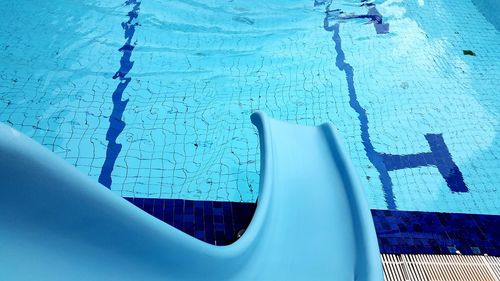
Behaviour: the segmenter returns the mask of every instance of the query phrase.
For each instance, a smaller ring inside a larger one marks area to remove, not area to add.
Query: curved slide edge
[[[351,228],[357,242],[355,263],[345,266],[356,280],[382,280],[380,257],[370,213],[343,148],[331,126],[309,127],[293,125],[268,118],[265,114],[259,112],[252,115],[252,121],[259,130],[261,146],[261,187],[258,205],[253,219],[243,237],[231,245],[220,247],[207,244],[189,236],[139,210],[134,206],[87,177],[43,147],[10,127],[0,124],[0,190],[2,197],[0,208],[0,263],[4,269],[0,271],[0,280],[138,280],[229,280],[278,280],[286,275],[288,269],[280,268],[284,261],[287,267],[306,262],[318,266],[297,268],[317,271],[304,276],[323,276],[322,280],[335,280],[335,274],[321,275],[322,270],[330,268],[332,260],[325,260],[326,256],[308,256],[303,253],[297,255],[292,251],[288,259],[282,258],[290,245],[301,245],[304,241],[292,235],[276,237],[278,233],[296,220],[281,213],[290,209],[286,200],[282,200],[274,184],[279,181],[278,168],[284,165],[277,160],[281,154],[274,139],[284,135],[279,131],[283,126],[301,134],[303,128],[315,128],[329,145],[331,158],[343,175],[340,181],[346,189],[350,212],[354,217]],[[345,253],[332,253],[332,257],[341,256]],[[268,251],[274,246],[276,251]]]
[[[4,124],[0,124],[0,192],[1,196],[0,215],[0,280],[199,280],[201,273],[207,274],[222,263],[230,259],[235,259],[236,251],[223,251],[218,247],[200,241],[147,214],[106,188],[81,173],[76,169],[36,142]],[[213,280],[229,279],[234,273],[228,268],[223,271],[213,272]]]
[[[326,123],[316,127],[296,125],[270,118],[265,113],[257,111],[251,115],[252,122],[259,131],[259,136],[261,153],[260,190],[259,202],[253,222],[258,214],[262,219],[261,234],[268,226],[269,216],[272,212],[272,204],[286,196],[275,192],[281,189],[276,186],[277,177],[288,177],[290,173],[281,174],[277,170],[282,167],[292,165],[296,162],[309,157],[306,165],[315,165],[327,167],[326,173],[338,171],[337,177],[333,177],[333,182],[320,181],[321,175],[316,175],[316,180],[311,178],[315,171],[309,172],[302,170],[299,178],[293,179],[299,182],[301,177],[309,180],[310,184],[326,185],[328,189],[340,188],[346,192],[346,199],[350,210],[349,214],[352,224],[355,245],[349,250],[356,252],[355,262],[353,260],[354,269],[348,269],[353,271],[355,280],[383,280],[383,274],[378,243],[371,213],[362,187],[341,138],[332,124]],[[334,216],[333,212],[345,214],[337,205],[330,214],[324,213],[324,209],[318,214],[311,213],[308,216],[323,215],[322,219],[328,220],[330,216]],[[284,154],[296,154],[303,152],[305,153],[290,163],[277,158]],[[287,211],[292,208],[297,208],[297,204],[306,204],[302,198],[313,191],[299,190],[299,200],[294,207],[293,202]],[[324,258],[331,261],[338,257],[342,257],[344,253],[336,253]],[[319,157],[310,156],[315,153],[312,148],[316,148],[320,150]],[[288,189],[282,191],[288,194],[293,192],[290,187],[293,183],[288,183]],[[336,204],[337,198],[330,198],[328,204]],[[315,202],[311,202],[307,209],[314,209]],[[322,142],[327,143],[327,148],[320,149]],[[315,239],[315,234],[310,232],[310,240]],[[334,161],[332,167],[328,162],[328,157]],[[341,228],[341,225],[333,225],[332,228]],[[285,143],[291,140],[293,144],[289,146]],[[349,268],[350,264],[347,263],[343,265]],[[303,137],[313,135],[310,139]],[[323,193],[319,196],[325,196],[329,194]],[[335,239],[335,235],[331,235],[331,239]],[[314,129],[319,132],[314,135]],[[323,223],[323,230],[327,228]]]

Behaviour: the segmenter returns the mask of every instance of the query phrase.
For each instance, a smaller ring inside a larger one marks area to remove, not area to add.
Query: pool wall
[[[500,216],[484,215],[405,211],[383,210],[371,210],[376,230],[381,253],[390,254],[454,254],[458,251],[462,254],[486,254],[494,256],[500,256],[500,233],[497,228],[500,223]],[[256,203],[246,203],[211,201],[200,201],[171,199],[124,198],[151,215],[177,228],[198,239],[214,245],[226,245],[235,241],[239,231],[246,229],[251,220],[256,207]],[[319,227],[317,231],[322,231]]]
[[[472,1],[478,8],[480,12],[484,15],[487,20],[491,22],[495,27],[496,29],[500,31],[500,2],[496,0],[472,0]]]

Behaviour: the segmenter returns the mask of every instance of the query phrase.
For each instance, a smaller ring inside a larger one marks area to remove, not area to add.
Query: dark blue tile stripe
[[[155,199],[133,198],[124,198],[151,215],[173,226],[190,235],[208,243],[216,245],[228,245],[235,241],[239,231],[247,228],[253,216],[256,205],[255,203],[222,202],[212,201],[197,201],[173,199]]]
[[[381,252],[395,254],[443,254],[454,253],[457,249],[463,254],[487,254],[500,257],[500,216],[464,214],[459,214],[381,210],[371,210],[377,234]],[[175,227],[200,240],[216,245],[226,245],[235,241],[238,231],[247,228],[251,220],[256,207],[255,203],[220,202],[212,201],[197,201],[173,199],[124,198],[153,216]]]
[[[380,155],[375,150],[371,141],[369,131],[367,114],[365,109],[360,104],[358,100],[354,82],[354,71],[352,66],[345,62],[345,55],[342,48],[340,35],[339,34],[339,22],[330,27],[328,12],[324,19],[324,29],[329,32],[333,31],[333,35],[332,39],[335,44],[335,49],[337,54],[336,59],[336,65],[339,70],[344,72],[348,86],[349,100],[350,107],[357,112],[360,124],[361,136],[362,142],[368,158],[377,170],[379,173],[379,178],[382,184],[386,204],[388,209],[396,209],[396,205],[392,189],[392,181],[384,164]]]
[[[451,191],[456,192],[468,192],[468,188],[464,182],[462,174],[457,166],[454,162],[441,134],[426,134],[425,137],[430,147],[431,152],[427,152],[407,155],[393,155],[380,153],[387,170],[390,171],[407,168],[412,168],[432,165],[438,168],[438,170],[447,183],[447,184]]]
[[[132,78],[126,76],[133,66],[133,61],[131,61],[131,56],[135,46],[131,43],[135,32],[135,28],[138,24],[133,22],[138,16],[141,2],[134,0],[127,0],[124,6],[128,6],[132,5],[132,9],[127,15],[129,19],[121,24],[124,31],[124,36],[126,40],[125,44],[118,50],[123,53],[120,62],[120,69],[114,74],[113,79],[119,79],[120,81],[112,95],[113,108],[109,119],[110,125],[106,134],[106,139],[108,143],[105,160],[103,165],[101,171],[98,181],[105,186],[110,188],[112,183],[112,179],[111,175],[117,158],[123,146],[115,141],[123,130],[126,124],[122,119],[123,114],[129,100],[122,100],[123,94]]]
[[[454,253],[458,250],[463,254],[486,254],[500,257],[500,216],[492,215],[462,214],[407,211],[371,210],[376,229],[381,252],[395,254],[447,254]]]

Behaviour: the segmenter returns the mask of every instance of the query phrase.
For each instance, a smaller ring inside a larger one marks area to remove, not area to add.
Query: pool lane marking
[[[357,97],[354,80],[354,72],[353,68],[349,63],[345,62],[345,53],[343,52],[341,38],[339,32],[339,23],[334,24],[333,26],[329,26],[328,16],[324,18],[324,30],[334,33],[332,39],[335,44],[335,49],[337,54],[336,59],[336,65],[339,70],[344,72],[348,87],[349,99],[349,105],[357,112],[359,121],[360,123],[361,137],[364,148],[368,158],[377,170],[379,173],[379,178],[382,184],[384,194],[384,198],[388,209],[396,209],[396,205],[392,189],[392,181],[380,155],[376,152],[371,141],[368,126],[369,122],[367,116],[366,111],[360,104]]]
[[[122,23],[121,25],[124,31],[125,44],[117,51],[123,52],[120,61],[120,69],[114,74],[113,79],[119,79],[119,82],[115,90],[112,95],[113,108],[109,120],[110,125],[106,134],[106,139],[108,143],[105,160],[101,170],[98,182],[111,189],[112,179],[111,175],[117,158],[123,146],[115,141],[121,133],[126,125],[122,118],[129,99],[122,100],[123,94],[131,80],[131,78],[126,76],[133,67],[134,62],[130,59],[135,46],[132,42],[133,37],[135,33],[135,29],[138,23],[133,22],[138,18],[141,2],[134,0],[128,0],[123,4],[127,6],[133,5],[132,10],[127,13],[128,20]]]
[[[332,17],[330,12],[339,10],[330,10],[331,2],[326,4],[324,23],[324,29],[329,32],[333,32],[332,40],[334,41],[336,53],[336,65],[339,70],[345,73],[349,96],[349,104],[358,114],[358,118],[360,122],[361,138],[366,153],[369,160],[378,171],[384,194],[384,199],[388,209],[397,209],[393,191],[393,185],[392,180],[388,172],[401,169],[422,167],[425,166],[433,166],[437,167],[439,172],[446,182],[452,192],[468,192],[469,190],[464,181],[462,173],[458,167],[454,162],[447,146],[441,134],[426,134],[425,136],[430,148],[430,152],[425,152],[407,155],[394,155],[377,152],[374,148],[370,138],[368,122],[366,111],[360,104],[357,98],[354,80],[354,70],[352,66],[345,61],[345,54],[342,48],[342,43],[339,31],[339,22],[330,27],[330,19],[343,19],[338,17]],[[378,34],[388,33],[389,25],[382,22],[382,16],[379,14],[374,5],[365,5],[370,7],[368,13],[377,14],[380,18],[374,24]],[[315,2],[315,6],[319,3]]]
[[[368,9],[367,14],[356,15],[356,14],[343,15],[344,12],[340,9],[334,9],[330,10],[331,1],[328,2],[324,1],[320,1],[316,0],[313,6],[317,6],[326,4],[325,14],[328,19],[340,20],[361,19],[365,18],[370,20],[374,27],[377,34],[384,34],[389,32],[389,24],[383,22],[383,17],[377,9],[375,4],[371,3],[366,0],[361,1],[361,7],[365,7]]]
[[[465,183],[461,172],[457,165],[454,162],[447,146],[444,141],[442,134],[426,134],[425,136],[430,148],[430,152],[424,152],[415,154],[403,155],[395,155],[380,153],[379,154],[382,158],[387,170],[391,171],[408,168],[413,168],[425,166],[433,166],[437,167],[439,172],[452,192],[468,192],[468,188]]]

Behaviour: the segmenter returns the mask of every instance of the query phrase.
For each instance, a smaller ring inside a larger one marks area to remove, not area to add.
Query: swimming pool
[[[168,2],[151,0],[109,3],[104,1],[55,1],[40,7],[32,3],[3,3],[5,24],[0,27],[0,120],[27,134],[121,196],[134,197],[254,202],[258,195],[259,150],[257,133],[249,121],[249,114],[259,109],[276,118],[309,125],[332,122],[344,138],[362,184],[365,188],[371,208],[386,209],[493,214],[500,214],[500,98],[497,93],[500,86],[500,33],[494,15],[496,6],[487,0],[434,1],[336,1],[329,3],[306,1],[233,1],[229,2],[199,1]]]

